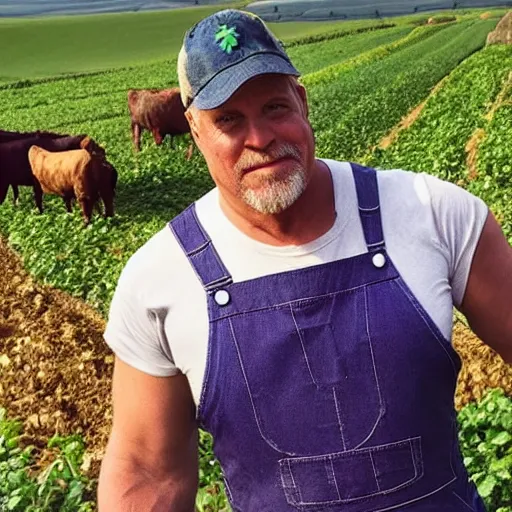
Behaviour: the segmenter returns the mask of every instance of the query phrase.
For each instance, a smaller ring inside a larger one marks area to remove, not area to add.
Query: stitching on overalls
[[[438,343],[442,348],[446,354],[450,361],[454,374],[456,379],[458,375],[457,370],[454,362],[447,349],[444,345],[445,342],[449,344],[449,341],[444,339],[444,337],[440,338],[439,333],[434,330],[430,322],[428,317],[426,317],[422,307],[420,306],[401,281],[401,279],[397,279],[397,285],[401,288],[405,295],[416,310],[425,324],[433,335]]]
[[[338,404],[335,387],[332,388],[333,393],[336,411],[338,421],[343,448],[344,451],[347,451],[344,435],[343,429],[343,425],[341,419]]]
[[[455,479],[454,477],[453,479],[444,484],[437,489],[421,496],[405,502],[393,505],[392,506],[375,510],[374,512],[384,512],[395,509],[399,506],[403,506],[411,504],[435,494],[451,484]]]
[[[294,490],[297,494],[299,499],[299,502],[302,503],[303,499],[301,494],[300,489],[297,485],[294,478],[293,473],[291,469],[291,463],[289,458],[287,461],[287,464],[289,473],[293,486]]]
[[[197,409],[196,418],[200,420],[203,416],[204,409],[205,405],[205,398],[206,394],[209,389],[209,383],[212,363],[211,362],[212,357],[211,356],[212,350],[213,330],[214,324],[211,318],[211,306],[209,302],[207,306],[209,320],[206,363],[205,374],[203,380],[202,388]]]
[[[290,306],[290,312],[300,341],[305,360],[312,380],[314,384],[318,387],[318,384],[315,379],[312,372],[307,354],[305,349],[303,337],[301,332],[296,321],[295,315],[291,303]]]
[[[374,462],[372,453],[370,452],[369,454],[372,467],[374,474],[375,479],[379,493],[381,491],[380,486]],[[416,467],[415,469],[415,477],[416,475]],[[414,456],[413,459],[414,461]]]
[[[396,280],[398,276],[394,276],[385,279],[379,280],[364,284],[359,285],[345,290],[332,292],[325,294],[292,300],[270,306],[259,307],[242,311],[235,311],[215,318],[215,322],[220,320],[227,319],[234,316],[241,316],[261,311],[277,310],[293,304],[331,297],[337,295],[353,292],[365,287],[390,281]]]
[[[332,477],[335,485],[338,497],[338,500],[341,500],[341,497],[338,486],[334,471],[333,461],[331,457],[329,457],[330,468],[332,473]]]
[[[362,212],[374,212],[380,209],[380,204],[374,207],[367,208],[359,206],[358,209]]]
[[[476,512],[476,510],[471,506],[461,497],[456,493],[458,492],[452,491],[452,495],[453,494],[469,508],[472,512]]]
[[[385,407],[383,403],[381,391],[378,377],[370,334],[369,323],[368,293],[367,286],[364,289],[366,331],[368,343],[370,350],[375,380],[376,385],[379,399],[379,414],[372,429],[366,438],[353,449],[358,449],[368,441],[374,433],[379,423],[385,412]]]
[[[198,254],[206,249],[210,243],[210,240],[207,239],[204,243],[193,249],[190,252],[186,253],[188,257],[189,256],[193,256],[197,254]]]

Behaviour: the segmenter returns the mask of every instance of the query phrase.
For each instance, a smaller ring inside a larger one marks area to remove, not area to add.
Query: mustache
[[[246,171],[254,167],[271,164],[275,161],[283,158],[290,157],[300,161],[301,157],[300,151],[298,147],[289,143],[284,143],[265,152],[256,152],[248,150],[243,153],[236,164],[234,169],[238,174],[242,174]]]

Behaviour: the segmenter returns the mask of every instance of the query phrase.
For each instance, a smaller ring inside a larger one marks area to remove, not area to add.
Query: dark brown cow
[[[146,129],[151,132],[157,145],[161,145],[166,135],[170,136],[172,145],[173,136],[190,133],[190,128],[185,115],[185,110],[181,100],[179,87],[169,89],[144,89],[136,90],[132,89],[128,91],[128,104],[131,120],[131,126],[133,142],[136,150],[140,151],[140,141],[142,130]],[[192,142],[188,150],[188,159],[192,155],[193,143]]]
[[[51,151],[60,151],[85,148],[92,153],[96,153],[100,156],[105,157],[105,151],[86,135],[70,136],[59,136],[55,139],[53,134],[48,134],[43,131],[34,136],[16,139],[9,142],[0,142],[0,205],[4,201],[9,185],[13,190],[14,202],[17,202],[19,194],[18,186],[29,186],[34,187],[34,194],[37,207],[42,214],[41,192],[38,188],[38,184],[34,181],[28,157],[28,150],[34,144]]]
[[[7,142],[15,141],[16,140],[30,138],[40,136],[44,137],[57,138],[65,137],[69,135],[58,134],[53,132],[40,131],[28,132],[14,132],[10,131],[0,130],[0,143]]]
[[[114,215],[114,198],[117,179],[117,172],[113,166],[106,161],[104,157],[97,154],[92,154],[84,149],[65,151],[51,152],[34,145],[29,148],[28,156],[34,178],[38,185],[35,189],[45,193],[60,195],[64,200],[68,212],[72,212],[72,201],[75,197],[80,205],[86,226],[90,222],[94,205],[101,197],[105,208],[105,217],[110,217]]]

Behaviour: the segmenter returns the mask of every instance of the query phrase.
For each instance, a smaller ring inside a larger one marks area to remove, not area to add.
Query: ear
[[[302,84],[298,83],[296,85],[296,89],[302,104],[304,114],[307,119],[309,116],[309,108],[307,100],[307,92],[305,88]]]
[[[80,142],[80,147],[83,149],[87,149],[90,144],[91,140],[92,139],[88,136],[85,136]]]
[[[190,127],[191,133],[193,137],[197,144],[199,137],[199,135],[198,128],[195,115],[192,108],[190,108],[185,111],[185,115]]]

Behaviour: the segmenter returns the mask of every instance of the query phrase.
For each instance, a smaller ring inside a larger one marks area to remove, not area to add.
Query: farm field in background
[[[221,7],[217,5],[188,9],[151,12],[125,13],[79,16],[61,16],[30,19],[26,18],[0,18],[0,47],[9,51],[0,51],[0,83],[74,73],[87,73],[125,66],[135,66],[152,61],[167,59],[178,53],[185,30],[198,20]],[[391,18],[320,22],[306,21],[268,24],[276,35],[286,41],[298,38],[311,37],[333,31],[350,31],[355,29],[386,24],[407,24],[432,15],[423,12],[421,16],[414,15]],[[443,11],[441,15],[474,16],[473,12],[488,12],[496,16],[505,14],[506,8],[469,11]],[[226,7],[241,6],[244,1],[226,2]]]
[[[177,86],[176,57],[185,28],[215,8],[203,8],[192,12],[140,13],[143,30],[154,31],[152,41],[146,36],[139,49],[110,31],[113,17],[135,30],[130,14],[96,17],[102,35],[83,48],[90,20],[75,18],[26,21],[0,22],[0,39],[5,36],[4,28],[10,26],[19,37],[30,26],[41,40],[41,50],[58,47],[56,35],[68,30],[84,40],[35,63],[19,55],[4,66],[0,59],[1,79],[10,81],[0,85],[0,129],[21,131],[48,130],[73,134],[87,133],[106,149],[108,159],[119,172],[115,217],[107,220],[94,215],[92,225],[84,229],[78,208],[69,216],[60,198],[44,196],[45,214],[38,215],[30,191],[22,189],[19,206],[12,206],[11,191],[0,209],[0,235],[21,255],[21,263],[9,267],[0,287],[15,298],[9,303],[4,296],[0,313],[27,311],[19,326],[0,326],[0,405],[23,419],[27,434],[40,450],[44,439],[57,429],[62,433],[82,432],[91,447],[89,462],[96,468],[108,431],[111,411],[107,406],[112,357],[101,340],[103,324],[119,274],[130,255],[182,209],[214,185],[197,149],[187,162],[188,135],[157,148],[146,131],[140,154],[133,153],[126,95],[128,89]],[[495,27],[504,10],[491,10],[485,15],[475,10],[439,24],[427,25],[425,15],[389,19],[328,23],[273,24],[272,28],[285,42],[307,88],[318,156],[364,162],[382,168],[398,168],[431,173],[463,186],[488,202],[512,242],[512,45],[485,46],[486,36]],[[461,419],[463,443],[471,470],[490,507],[488,512],[512,512],[512,439],[500,432],[512,433],[512,402],[495,394],[481,405],[483,412],[465,408]],[[467,358],[482,353],[482,366],[466,358],[457,397],[458,408],[481,396],[487,386],[500,387],[512,396],[512,372],[458,322],[456,339]],[[212,512],[226,510],[218,465],[213,462],[209,437],[201,434],[201,487],[197,509]],[[78,442],[70,447],[57,440],[55,445],[81,459],[83,448]],[[86,302],[79,307],[68,297],[37,284],[43,282]],[[483,429],[490,432],[477,455],[471,451]],[[21,264],[39,283],[23,282]],[[72,488],[85,493],[86,484],[77,479]],[[24,502],[15,499],[12,510],[26,510]],[[492,424],[492,411],[501,410],[499,422]],[[0,256],[7,254],[5,245],[0,244]],[[497,467],[482,473],[482,465]],[[77,76],[54,76],[73,71]],[[56,317],[50,305],[63,313]]]
[[[0,83],[72,73],[83,73],[135,65],[168,58],[178,53],[185,30],[204,17],[218,10],[220,6],[208,6],[190,9],[148,12],[26,19],[8,18],[0,19],[0,46],[10,51],[0,51]],[[284,39],[311,36],[337,29],[351,30],[356,28],[382,24],[383,20],[353,20],[355,21],[277,23],[269,24],[276,35]],[[236,2],[226,6],[237,6]]]

